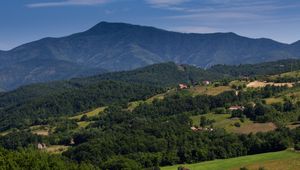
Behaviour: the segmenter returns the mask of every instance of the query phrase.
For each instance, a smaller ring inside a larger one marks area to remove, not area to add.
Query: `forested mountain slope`
[[[236,64],[255,63],[290,58],[296,58],[300,57],[299,48],[299,42],[291,45],[281,43],[268,39],[254,39],[243,37],[233,33],[190,34],[166,31],[152,27],[141,26],[122,23],[113,23],[101,22],[90,29],[86,31],[68,36],[59,38],[46,38],[19,46],[9,51],[0,52],[0,87],[7,89],[13,89],[21,85],[52,80],[66,79],[83,75],[89,75],[106,71],[113,71],[128,70],[156,63],[171,61],[182,64],[186,64],[195,65],[201,67],[208,67],[217,64],[228,64],[232,65]]]
[[[92,108],[112,104],[145,99],[164,90],[168,87],[173,87],[180,83],[189,83],[198,82],[206,79],[211,80],[223,77],[217,73],[210,73],[192,66],[182,65],[177,65],[173,63],[165,63],[161,64],[157,64],[136,70],[125,72],[110,73],[98,76],[85,78],[78,78],[67,81],[61,81],[46,83],[35,84],[22,87],[10,92],[0,94],[0,120],[1,130],[13,127],[17,127],[23,124],[26,118],[27,123],[31,124],[40,119],[58,115],[73,114]]]

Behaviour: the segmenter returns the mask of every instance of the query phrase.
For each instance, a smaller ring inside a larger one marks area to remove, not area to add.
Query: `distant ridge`
[[[206,68],[216,64],[224,64],[233,65],[249,63],[257,63],[275,60],[300,57],[300,43],[286,44],[277,42],[267,38],[253,39],[240,36],[234,33],[213,33],[209,34],[181,33],[173,32],[146,26],[142,26],[123,23],[117,23],[102,22],[83,32],[60,38],[45,38],[40,40],[25,44],[8,51],[0,51],[0,87],[7,90],[13,89],[22,85],[38,82],[66,79],[74,77],[93,75],[109,71],[129,70],[157,63],[166,62],[170,61],[181,64],[188,64]]]

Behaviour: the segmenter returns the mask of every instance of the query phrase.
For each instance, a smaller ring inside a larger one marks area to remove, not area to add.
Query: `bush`
[[[102,169],[123,169],[138,170],[142,169],[141,165],[139,164],[135,161],[131,159],[126,158],[121,156],[117,157],[115,157],[107,161],[103,164]]]
[[[217,108],[213,111],[215,111],[215,114],[226,114],[227,112],[225,108]]]
[[[236,117],[241,118],[245,115],[244,114],[242,110],[233,110],[232,113],[231,117]]]
[[[299,152],[300,148],[300,143],[295,144],[295,148],[294,146],[295,150],[298,150]]]
[[[263,167],[259,167],[259,169],[257,170],[267,170]]]
[[[80,119],[80,121],[87,121],[88,120],[88,116],[87,115],[83,115]]]
[[[247,170],[249,169],[245,167],[241,167],[240,170]]]
[[[234,125],[236,127],[240,127],[242,125],[238,122],[235,122]]]

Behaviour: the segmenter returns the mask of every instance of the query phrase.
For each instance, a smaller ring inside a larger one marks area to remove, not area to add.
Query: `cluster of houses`
[[[190,87],[186,84],[182,83],[181,82],[178,86],[179,89],[187,89]],[[204,85],[209,85],[212,83],[210,81],[206,80],[201,83]]]
[[[191,130],[195,132],[200,131],[214,131],[214,129],[213,128],[201,127],[192,126],[191,129]],[[230,111],[240,110],[243,111],[245,107],[244,106],[240,106],[237,105],[233,106],[232,106],[227,109]]]
[[[191,130],[195,132],[198,131],[212,131],[215,129],[211,128],[203,127],[205,128],[201,127],[192,126],[191,129]]]

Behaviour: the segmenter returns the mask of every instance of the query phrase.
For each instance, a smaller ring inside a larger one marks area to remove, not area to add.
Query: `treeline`
[[[40,91],[36,86],[31,86],[25,87],[13,92],[3,94],[0,98],[1,103],[0,114],[0,132],[11,128],[21,128],[25,126],[35,125],[50,118],[69,114],[73,114],[97,107],[119,103],[126,103],[132,101],[146,99],[158,93],[164,92],[162,88],[132,83],[128,83],[112,81],[99,81],[95,83],[73,84],[63,84],[64,86],[53,88],[44,88]]]
[[[86,163],[79,164],[64,157],[56,155],[52,155],[32,149],[21,149],[14,151],[4,149],[0,147],[0,169],[3,170],[28,169],[27,170],[37,169],[50,170],[56,169],[59,170],[65,169],[63,170],[95,170],[100,169],[96,167]]]
[[[225,77],[224,76],[223,73],[218,73],[207,71],[203,69],[188,65],[178,65],[172,62],[168,62],[166,63],[156,64],[148,66],[131,71],[116,72],[104,74],[98,76],[92,77],[96,79],[115,80],[129,82],[135,82],[139,83],[165,87],[175,86],[180,83],[184,83],[191,84],[199,82],[206,80],[217,80]]]
[[[287,60],[282,60],[271,62],[262,63],[256,64],[247,64],[235,66],[225,65],[216,65],[211,67],[208,71],[224,74],[230,75],[235,77],[244,76],[250,77],[257,76],[262,76],[278,74],[286,72],[290,72],[292,70],[299,70],[300,68],[300,60],[292,59],[285,59]]]

